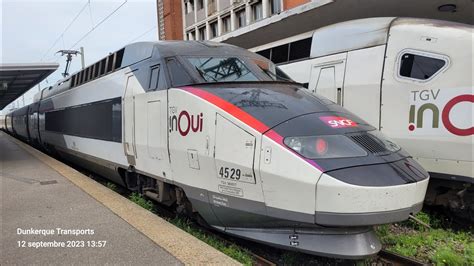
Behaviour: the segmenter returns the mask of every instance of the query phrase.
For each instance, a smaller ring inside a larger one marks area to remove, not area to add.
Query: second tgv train
[[[138,191],[161,203],[176,206],[178,211],[199,217],[212,227],[229,234],[283,248],[325,256],[344,258],[363,258],[377,253],[382,247],[371,226],[404,220],[421,209],[430,176],[406,152],[366,122],[329,100],[312,94],[299,84],[278,80],[285,75],[270,60],[235,46],[205,42],[186,42],[180,41],[131,44],[37,94],[34,103],[6,115],[6,130],[17,137],[74,162],[134,191]]]
[[[298,82],[307,84],[308,89],[335,102],[362,117],[405,148],[430,174],[431,179],[425,200],[425,204],[444,206],[458,217],[474,222],[474,142],[473,105],[474,101],[473,86],[473,25],[436,20],[411,18],[378,17],[347,21],[328,26],[291,38],[251,49],[279,63],[279,67],[293,79]],[[306,54],[306,58],[294,60],[296,52]],[[290,55],[285,58],[278,52],[282,50]]]

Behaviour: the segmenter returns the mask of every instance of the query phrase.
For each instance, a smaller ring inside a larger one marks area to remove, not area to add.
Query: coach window
[[[286,44],[272,48],[272,50],[271,61],[272,61],[276,64],[286,62],[288,61],[289,51],[289,44]]]
[[[272,58],[271,57],[271,49],[267,49],[265,50],[259,51],[256,53],[268,59]]]
[[[84,82],[84,78],[85,74],[84,76],[84,70],[83,70],[81,71],[80,72],[80,84],[83,84]]]
[[[107,60],[105,57],[102,61],[101,59],[100,70],[99,76],[100,75],[104,75],[106,72],[106,64]]]
[[[432,77],[443,69],[447,63],[446,59],[432,57],[428,55],[423,55],[412,53],[404,53],[401,57],[400,61],[400,65],[399,76],[419,80],[427,80]]]
[[[108,56],[107,64],[107,68],[106,73],[112,72],[113,71],[114,59],[114,55],[112,54]]]
[[[76,75],[73,75],[71,81],[71,87],[74,87],[75,85]]]
[[[93,74],[94,69],[94,65],[93,65],[89,67],[89,80],[93,80],[94,79]]]
[[[100,76],[99,72],[100,66],[100,62],[97,62],[94,67],[94,78],[96,78]]]
[[[115,62],[114,69],[119,69],[121,66],[122,61],[124,53],[124,49],[122,49],[116,52]]]
[[[310,54],[312,38],[309,38],[301,40],[290,43],[289,61],[302,59],[311,57],[310,56]]]

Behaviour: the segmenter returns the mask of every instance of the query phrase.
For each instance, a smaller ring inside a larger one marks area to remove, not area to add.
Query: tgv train
[[[15,136],[74,162],[134,191],[138,191],[159,202],[176,207],[178,211],[202,218],[209,226],[229,234],[283,248],[319,255],[343,258],[362,258],[377,253],[381,246],[371,226],[404,220],[421,209],[429,178],[427,172],[403,150],[363,120],[325,98],[313,95],[299,84],[281,80],[286,75],[263,57],[234,46],[207,42],[191,42],[177,41],[131,44],[37,94],[36,102],[6,115],[6,130]]]
[[[382,17],[348,21],[321,28],[312,32],[253,49],[264,55],[274,54],[290,43],[290,60],[293,53],[292,47],[307,47],[307,58],[285,62],[278,64],[290,77],[299,82],[307,84],[310,91],[326,97],[367,120],[370,124],[375,126],[406,149],[422,166],[430,172],[431,179],[426,198],[426,204],[446,206],[459,217],[474,220],[474,147],[473,102],[473,26],[469,25],[435,20],[407,18]]]

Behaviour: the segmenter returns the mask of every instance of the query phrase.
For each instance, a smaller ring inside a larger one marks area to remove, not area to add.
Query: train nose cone
[[[382,224],[396,222],[408,219],[409,215],[416,213],[421,210],[429,179],[427,174],[411,157],[396,162],[381,164],[352,167],[328,172],[323,175],[317,184],[316,201],[316,215],[315,220],[317,224],[336,226],[356,226]]]

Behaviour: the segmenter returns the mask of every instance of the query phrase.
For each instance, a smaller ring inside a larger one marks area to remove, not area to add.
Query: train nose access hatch
[[[256,201],[263,202],[260,182],[256,182],[256,178],[254,169],[254,165],[256,138],[251,134],[219,114],[216,114],[216,134],[214,155],[218,190],[221,194],[228,195],[235,199],[230,202],[230,199],[222,195],[211,195],[211,200],[214,212],[222,223],[229,226],[234,224],[234,215],[229,215],[229,208],[246,210],[246,205],[239,206],[239,198],[251,199]],[[262,204],[258,207],[263,207],[262,210],[252,210],[253,213],[266,212]]]

